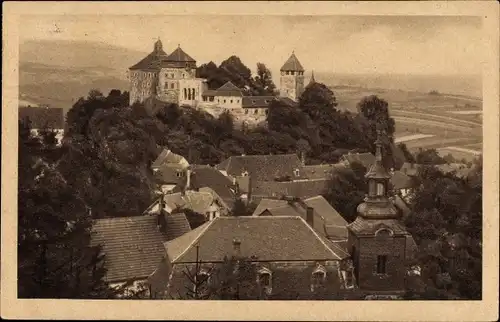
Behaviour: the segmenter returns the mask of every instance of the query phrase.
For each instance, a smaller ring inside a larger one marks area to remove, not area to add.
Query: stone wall
[[[152,95],[156,95],[156,92],[158,80],[158,73],[153,71],[148,71],[132,70],[129,72],[130,84],[130,106],[136,102],[143,102]]]
[[[298,99],[304,90],[304,75],[281,75],[280,80],[280,96],[284,97],[288,97],[294,100],[298,100]]]

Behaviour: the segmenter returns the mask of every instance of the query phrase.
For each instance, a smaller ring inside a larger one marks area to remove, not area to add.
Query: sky
[[[483,55],[481,35],[482,23],[479,17],[453,16],[242,16],[201,15],[179,16],[103,16],[62,15],[56,16],[26,16],[19,28],[20,41],[47,39],[59,40],[98,41],[113,45],[146,52],[152,51],[154,41],[159,37],[167,54],[179,45],[200,64],[210,61],[218,63],[234,54],[241,58],[244,63],[253,70],[257,62],[263,62],[275,73],[294,50],[305,69],[321,72],[352,73],[433,74],[444,75],[481,73]]]

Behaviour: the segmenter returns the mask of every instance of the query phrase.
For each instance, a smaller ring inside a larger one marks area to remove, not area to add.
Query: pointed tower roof
[[[365,176],[366,178],[381,179],[390,179],[391,175],[389,174],[385,168],[382,163],[382,156],[381,147],[382,149],[381,131],[377,129],[377,139],[375,142],[376,148],[375,163],[371,166],[369,170]]]
[[[303,72],[304,70],[303,66],[301,64],[298,59],[295,55],[293,51],[291,55],[285,63],[281,68],[280,71],[298,71]]]
[[[196,61],[181,49],[180,44],[177,49],[173,52],[167,56],[165,60],[171,62],[196,62]]]
[[[155,42],[153,51],[148,55],[136,64],[129,68],[131,70],[156,70],[160,67],[161,63],[167,56],[166,52],[163,49],[162,43],[160,39]]]
[[[314,75],[314,71],[312,71],[312,73],[309,84],[307,85],[309,86],[315,83],[316,83]]]

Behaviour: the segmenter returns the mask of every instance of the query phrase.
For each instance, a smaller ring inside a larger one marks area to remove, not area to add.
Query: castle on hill
[[[229,82],[214,90],[209,89],[206,79],[196,77],[196,61],[179,46],[172,53],[168,54],[164,51],[161,40],[156,40],[153,51],[138,63],[129,68],[130,90],[130,105],[138,102],[142,103],[151,98],[170,103],[174,103],[180,106],[189,106],[205,110],[215,115],[228,110],[236,120],[258,122],[264,120],[268,112],[269,104],[274,100],[279,100],[287,105],[294,106],[305,88],[304,83],[304,68],[293,52],[280,69],[279,96],[245,96],[242,89]],[[314,82],[313,76],[310,82]]]

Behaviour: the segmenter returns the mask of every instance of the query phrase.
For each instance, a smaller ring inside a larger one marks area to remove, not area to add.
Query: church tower
[[[357,211],[358,215],[355,221],[348,225],[348,247],[353,260],[355,277],[358,283],[359,289],[368,293],[397,295],[403,293],[405,289],[405,282],[407,269],[406,264],[413,250],[414,241],[401,222],[397,210],[388,196],[388,187],[391,176],[382,165],[382,161],[380,132],[379,130],[376,142],[376,160],[365,176],[368,182],[368,193],[363,203],[358,206]]]
[[[280,71],[281,74],[280,79],[280,97],[287,97],[295,101],[297,101],[304,90],[304,69],[295,55],[293,51],[289,58],[281,68]]]

